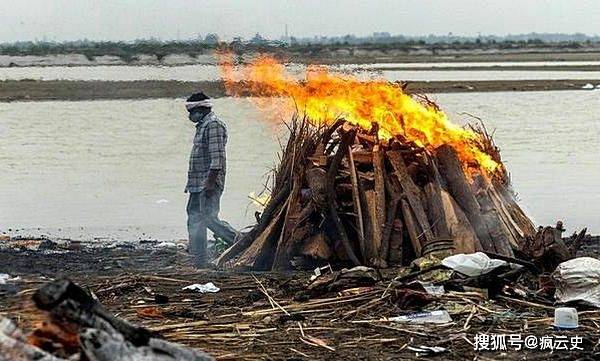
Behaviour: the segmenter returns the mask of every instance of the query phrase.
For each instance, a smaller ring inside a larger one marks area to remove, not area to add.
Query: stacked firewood
[[[419,146],[400,135],[384,140],[379,139],[377,124],[367,131],[341,120],[326,126],[314,126],[306,119],[294,119],[289,125],[290,135],[275,174],[270,200],[253,228],[225,252],[216,262],[220,266],[227,265],[237,269],[276,270],[314,267],[328,262],[381,267],[406,264],[418,257],[439,249],[448,249],[456,253],[483,251],[510,256],[526,238],[532,237],[536,231],[532,223],[516,202],[506,171],[502,168],[498,150],[483,128],[474,128],[481,136],[477,147],[501,165],[492,175],[471,164],[463,164],[453,146],[444,145],[432,150]]]

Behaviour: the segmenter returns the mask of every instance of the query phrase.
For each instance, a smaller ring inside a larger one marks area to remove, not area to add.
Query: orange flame
[[[329,124],[342,117],[349,122],[366,130],[371,129],[373,121],[379,125],[379,139],[388,140],[400,134],[417,145],[432,150],[446,143],[456,149],[464,165],[478,165],[492,173],[500,165],[476,145],[480,135],[473,131],[452,123],[443,112],[432,105],[424,104],[405,94],[400,86],[383,80],[369,81],[361,81],[353,76],[333,74],[323,67],[311,66],[307,68],[305,80],[299,80],[290,75],[282,64],[270,57],[260,57],[248,65],[236,70],[226,56],[221,59],[221,68],[228,95],[239,95],[239,87],[238,80],[243,80],[243,94],[259,98],[253,100],[260,106],[276,104],[278,111],[292,112],[297,109],[314,121]],[[290,97],[294,102],[277,102],[275,97]]]

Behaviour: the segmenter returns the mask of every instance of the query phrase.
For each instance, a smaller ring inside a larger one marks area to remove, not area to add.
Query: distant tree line
[[[345,36],[304,38],[284,37],[277,40],[271,40],[257,34],[248,41],[238,37],[226,42],[220,40],[217,34],[211,34],[191,40],[163,41],[156,39],[150,39],[130,41],[94,41],[84,40],[60,42],[40,41],[29,41],[0,44],[0,55],[33,55],[82,54],[91,60],[99,56],[116,56],[127,62],[135,61],[137,56],[144,54],[154,56],[160,61],[169,54],[187,54],[194,57],[220,47],[227,47],[238,53],[249,51],[267,51],[276,49],[302,53],[312,53],[324,50],[358,47],[365,49],[396,49],[409,50],[417,48],[433,51],[447,49],[465,50],[487,48],[509,49],[546,47],[550,46],[558,48],[571,49],[600,45],[600,37],[581,34],[539,34],[535,33],[518,35],[498,36],[491,35],[472,37],[449,35],[405,36],[381,32],[365,37],[358,37],[351,34]]]
[[[525,44],[538,43],[542,44],[577,43],[596,43],[600,42],[600,36],[592,36],[581,33],[570,34],[556,33],[532,33],[501,36],[493,35],[463,36],[450,33],[446,35],[431,35],[415,36],[395,35],[385,32],[376,32],[369,36],[365,36],[361,37],[350,34],[342,36],[329,37],[321,36],[298,38],[291,37],[289,42],[301,45],[306,44],[344,44],[351,45],[374,44],[396,44],[415,45],[438,44],[496,44],[500,43],[511,44]]]
[[[5,55],[51,55],[76,53],[85,55],[89,60],[93,60],[95,57],[108,55],[111,56],[116,56],[127,62],[136,60],[136,56],[143,54],[156,56],[160,60],[170,54],[187,54],[194,57],[200,54],[206,53],[208,49],[214,49],[218,44],[210,44],[203,41],[169,41],[147,40],[141,40],[132,42],[120,42],[106,41],[102,42],[88,41],[58,42],[19,42],[7,44],[0,44],[0,54]]]

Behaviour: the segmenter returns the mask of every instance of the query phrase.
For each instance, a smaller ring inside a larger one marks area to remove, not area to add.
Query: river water
[[[0,103],[0,230],[20,234],[48,234],[52,236],[81,238],[102,237],[125,239],[151,238],[172,239],[185,238],[185,212],[186,196],[183,192],[186,177],[187,159],[194,128],[185,115],[181,100],[173,99],[67,102],[20,102]],[[495,129],[495,137],[524,207],[538,224],[552,224],[561,218],[569,230],[586,226],[596,233],[600,231],[600,159],[598,155],[600,140],[600,92],[562,91],[556,92],[440,94],[433,96],[455,121],[462,122],[469,117],[459,113],[466,112],[482,117],[489,129]],[[252,222],[255,208],[248,199],[248,193],[260,191],[269,168],[274,164],[279,147],[275,130],[253,106],[243,99],[222,98],[215,100],[215,110],[229,126],[227,185],[220,214],[238,228]]]
[[[344,65],[330,67],[331,69],[346,73],[353,73],[364,79],[377,78],[384,78],[388,80],[421,81],[446,80],[450,81],[471,80],[540,80],[573,79],[598,79],[600,84],[600,71],[576,71],[568,68],[577,65],[600,65],[600,62],[515,62],[513,63],[424,63]],[[0,80],[69,80],[92,81],[100,80],[112,81],[161,80],[192,81],[212,81],[220,79],[220,71],[217,65],[148,66],[104,65],[100,66],[80,66],[24,67],[0,68]],[[501,66],[541,66],[558,65],[563,66],[565,70],[502,70]],[[290,73],[299,77],[304,75],[304,66],[296,64],[290,64],[286,67]],[[482,66],[499,66],[497,70],[474,70]],[[470,66],[473,70],[447,70],[457,66]],[[446,68],[446,70],[414,70],[422,67]],[[395,70],[385,70],[391,67]],[[403,67],[408,69],[399,69]]]

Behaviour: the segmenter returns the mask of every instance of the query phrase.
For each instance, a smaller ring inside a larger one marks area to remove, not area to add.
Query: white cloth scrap
[[[0,285],[5,284],[8,282],[12,282],[20,280],[20,277],[13,277],[11,278],[9,274],[4,273],[0,273]]]
[[[184,287],[183,290],[189,290],[198,292],[203,293],[216,293],[220,291],[220,288],[215,285],[211,282],[209,282],[205,284],[194,284]]]
[[[209,107],[210,109],[213,105],[212,100],[210,99],[206,99],[204,100],[193,102],[186,102],[185,105],[187,110],[200,106],[205,107]]]

